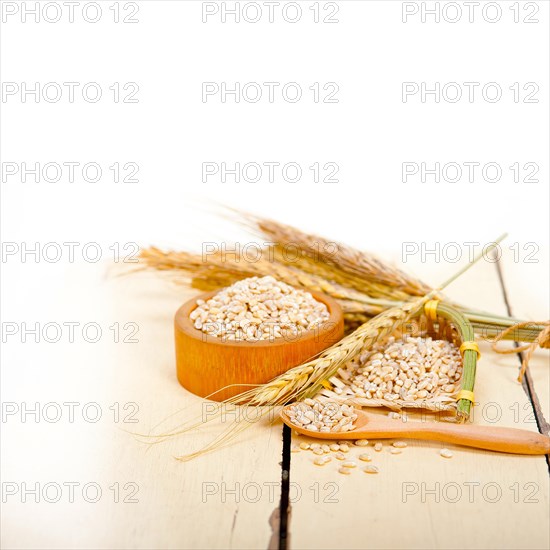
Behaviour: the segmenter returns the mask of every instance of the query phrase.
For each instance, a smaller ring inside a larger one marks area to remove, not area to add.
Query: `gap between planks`
[[[533,410],[538,430],[542,434],[548,435],[550,426],[544,417],[543,411],[539,401],[529,369],[527,367],[522,383],[523,388],[526,393]],[[513,314],[504,279],[502,266],[500,258],[495,264],[506,310],[508,315],[512,318]],[[519,362],[520,369],[524,358],[522,352],[518,352],[517,355]],[[550,455],[546,455],[546,460],[550,476]],[[514,342],[515,347],[519,346],[519,342]]]
[[[283,425],[283,446],[281,468],[281,498],[279,510],[279,550],[288,550],[290,547],[289,543],[290,539],[290,507],[289,498],[290,478],[291,456],[291,430],[285,425]],[[536,419],[537,427],[540,433],[548,434],[550,426],[544,417],[529,370],[527,369],[524,377],[523,386],[532,408]],[[513,315],[503,276],[501,261],[496,261],[495,265],[505,307],[509,316]],[[523,355],[520,351],[517,355],[521,367],[523,359]],[[546,461],[550,472],[550,455],[546,455]],[[516,342],[513,344],[517,347],[519,344]]]
[[[287,426],[283,424],[283,429],[282,431],[283,443],[281,469],[281,497],[279,513],[279,550],[287,550],[289,541],[289,521],[290,505],[289,501],[290,481],[291,455],[291,429]]]

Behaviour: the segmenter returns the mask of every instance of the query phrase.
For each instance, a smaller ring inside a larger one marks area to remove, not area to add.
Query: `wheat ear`
[[[319,357],[291,369],[267,383],[224,401],[228,404],[243,405],[263,408],[259,416],[265,416],[269,410],[265,407],[277,407],[294,400],[298,400],[317,393],[323,382],[334,375],[341,366],[355,357],[366,347],[370,347],[388,336],[420,310],[426,301],[432,297],[433,291],[426,296],[398,307],[391,308],[368,321],[351,334],[321,353]],[[235,423],[206,446],[198,451],[176,457],[179,461],[187,461],[217,449],[226,444],[246,427]],[[178,429],[177,433],[182,433],[193,427],[189,426]]]
[[[291,243],[308,256],[319,262],[328,264],[349,275],[356,282],[362,280],[371,281],[402,290],[412,296],[422,296],[431,290],[427,285],[396,268],[387,264],[371,254],[359,250],[339,242],[330,241],[323,237],[303,232],[291,226],[285,225],[272,220],[242,214],[243,221],[250,224],[272,241],[281,245]]]

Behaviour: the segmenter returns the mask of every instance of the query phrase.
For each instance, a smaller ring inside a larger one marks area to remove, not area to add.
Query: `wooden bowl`
[[[329,313],[329,319],[317,328],[303,332],[292,340],[284,337],[255,342],[245,341],[232,341],[209,335],[196,329],[189,315],[197,306],[196,301],[200,299],[207,300],[219,291],[213,291],[197,296],[179,308],[174,317],[177,377],[182,386],[197,395],[217,401],[222,401],[252,388],[245,384],[262,384],[267,382],[291,368],[305,362],[341,339],[344,333],[344,325],[342,309],[334,299],[321,293],[311,292],[313,297],[327,306]],[[219,391],[230,384],[234,386]]]

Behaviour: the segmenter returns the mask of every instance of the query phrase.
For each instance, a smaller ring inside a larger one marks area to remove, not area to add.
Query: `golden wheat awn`
[[[316,275],[345,287],[356,290],[372,298],[383,298],[398,301],[406,301],[410,299],[411,295],[397,288],[388,286],[372,280],[345,273],[336,265],[321,261],[314,257],[306,255],[300,255],[292,259],[292,266],[312,275]],[[282,263],[288,262],[288,254],[285,248],[287,244],[294,246],[291,242],[286,244],[273,246],[270,250],[270,254],[278,261]]]
[[[374,298],[353,288],[349,288],[301,270],[293,265],[286,265],[275,260],[270,250],[263,250],[261,260],[254,262],[248,262],[242,258],[227,259],[218,254],[210,255],[206,261],[199,254],[172,251],[166,252],[154,247],[141,250],[141,259],[145,268],[151,268],[161,271],[169,271],[178,276],[184,276],[184,281],[189,282],[192,287],[203,290],[213,290],[228,286],[241,279],[257,275],[273,274],[280,280],[293,286],[326,293],[337,300],[345,313],[345,330],[347,335],[360,324],[352,318],[355,314],[364,321],[391,307],[400,305],[404,302],[400,300]],[[527,328],[521,320],[493,315],[489,313],[467,310],[459,305],[454,304],[471,322],[476,332],[486,338],[494,338],[510,327],[515,329],[503,332],[504,339],[531,342],[535,341],[546,324],[530,324]]]
[[[140,255],[146,267],[186,274],[194,288],[214,289],[229,285],[240,279],[256,275],[272,275],[290,285],[326,293],[337,299],[344,311],[346,334],[357,339],[382,319],[381,312],[399,311],[401,307],[409,307],[407,301],[418,295],[430,293],[429,287],[420,281],[368,254],[339,243],[335,243],[324,238],[302,232],[292,227],[249,215],[239,214],[244,222],[276,244],[272,248],[262,249],[259,261],[250,262],[241,257],[230,255],[230,260],[219,254],[212,254],[205,260],[201,255],[184,252],[164,252],[156,248],[144,249]],[[297,388],[311,387],[321,363],[326,370],[327,360],[339,365],[348,360],[325,354],[346,354],[346,347],[337,346],[325,351],[316,362],[317,368],[310,371],[311,361],[286,373],[288,378],[280,378],[257,390],[265,393],[245,394],[243,398],[258,404],[282,403],[291,395],[302,395]],[[486,336],[496,336],[505,328],[515,325],[519,320],[500,317],[483,312],[466,311],[458,306],[471,322],[477,332]],[[516,332],[508,331],[505,338],[532,342],[545,327],[536,325],[527,329],[520,326]],[[282,251],[284,246],[295,246],[301,254],[290,259]],[[358,346],[367,349],[372,344],[368,338]],[[353,345],[345,339],[341,342],[347,346]]]
[[[286,403],[316,395],[325,380],[333,376],[341,366],[355,357],[366,347],[370,347],[393,332],[420,310],[433,293],[399,307],[391,308],[370,320],[351,334],[321,353],[318,357],[296,367],[292,368],[268,383],[245,392],[226,401],[229,404],[263,407],[261,415],[269,414],[270,407],[282,406]],[[177,457],[178,460],[186,461],[218,448],[227,443],[247,426],[236,423],[205,447],[195,452]],[[195,427],[196,425],[174,431],[169,435],[177,435]],[[158,437],[166,438],[166,433]]]
[[[371,346],[393,332],[421,309],[430,296],[427,296],[399,307],[391,308],[365,323],[353,333],[321,353],[319,357],[291,369],[267,383],[225,401],[222,405],[243,405],[255,407],[260,410],[257,418],[263,418],[271,413],[273,409],[293,400],[299,400],[316,394],[324,381],[332,376],[343,364],[357,356],[365,346]],[[223,447],[251,424],[244,422],[235,421],[232,425],[207,445],[195,452],[176,457],[179,461],[186,461]],[[133,434],[143,438],[150,444],[159,443],[202,426],[204,423],[197,416],[196,420],[157,435]],[[217,415],[213,415],[209,420],[214,420]]]
[[[212,290],[231,285],[241,279],[256,276],[264,276],[271,275],[281,281],[293,286],[324,293],[338,300],[344,311],[351,313],[362,313],[370,316],[375,315],[387,308],[387,303],[372,299],[360,292],[326,280],[319,276],[306,273],[294,267],[266,259],[268,252],[255,262],[247,262],[242,259],[235,258],[231,260],[223,257],[219,254],[210,255],[207,261],[203,260],[202,255],[175,251],[165,252],[153,247],[141,250],[140,257],[146,266],[159,270],[175,271],[185,273],[191,278],[193,287],[205,290]]]
[[[272,220],[246,215],[245,220],[252,224],[266,237],[278,244],[292,243],[303,253],[317,262],[334,266],[357,282],[364,281],[373,281],[394,288],[402,290],[411,296],[422,296],[431,290],[429,286],[398,269],[389,265],[372,255],[339,242],[330,241],[323,237],[305,233],[293,227],[276,222]]]
[[[328,277],[342,285],[364,292],[369,297],[364,303],[369,303],[371,308],[382,307],[384,302],[372,298],[389,298],[385,307],[389,307],[429,292],[430,287],[421,281],[394,267],[389,265],[373,255],[338,242],[331,241],[318,235],[308,234],[290,226],[271,220],[237,212],[236,214],[248,225],[276,244],[275,248],[280,249],[290,245],[304,254],[295,263],[302,269]],[[545,330],[547,322],[531,323],[529,324],[513,318],[497,316],[487,312],[470,311],[457,304],[452,304],[463,312],[473,325],[476,332],[486,337],[502,338],[530,342],[536,341],[542,347],[550,347],[550,335]],[[360,313],[358,309],[348,309],[346,311]]]
[[[268,383],[254,388],[227,401],[220,405],[246,405],[260,409],[260,419],[289,401],[315,396],[328,378],[332,377],[341,366],[389,335],[418,312],[429,298],[433,298],[436,292],[423,283],[401,271],[386,264],[369,254],[323,238],[307,234],[283,224],[246,215],[245,222],[277,243],[273,246],[263,250],[259,262],[248,262],[241,257],[229,262],[218,254],[210,255],[206,261],[200,255],[183,252],[164,252],[154,247],[141,251],[141,258],[147,267],[186,275],[192,287],[207,290],[217,289],[244,278],[256,275],[272,275],[288,284],[326,293],[337,299],[343,308],[347,332],[356,329],[335,345],[321,353],[318,357],[291,369]],[[475,328],[491,335],[520,322],[515,319],[499,317],[485,312],[465,312]],[[188,460],[224,446],[250,424],[236,422],[205,447],[196,452],[176,457],[180,460]],[[154,443],[162,441],[203,425],[202,421],[181,425],[166,433],[144,436]],[[506,337],[531,341],[543,329],[530,326]],[[293,261],[286,261],[281,247],[293,242],[304,254]],[[480,256],[439,287],[439,291],[479,260]],[[545,341],[550,340],[546,330]]]
[[[428,291],[429,287],[420,281],[389,265],[372,255],[322,237],[305,233],[293,227],[238,211],[231,211],[231,219],[237,220],[270,240],[275,245],[262,250],[261,262],[252,263],[241,257],[229,261],[218,255],[211,256],[205,261],[201,256],[176,252],[165,253],[155,248],[143,250],[141,256],[147,266],[161,269],[187,273],[194,288],[209,290],[227,286],[239,279],[255,275],[275,274],[277,278],[289,284],[323,292],[337,299],[346,314],[362,314],[367,317],[371,317],[390,307],[396,306]],[[545,324],[536,323],[526,328],[523,320],[498,316],[485,312],[468,310],[460,305],[449,302],[463,312],[473,326],[476,333],[487,339],[502,337],[509,340],[532,342],[545,330]],[[345,316],[345,329],[347,334],[357,327],[357,323]],[[550,337],[546,333],[543,343],[538,345],[550,345]]]
[[[473,262],[464,267],[435,290],[430,291],[421,298],[387,310],[368,321],[336,344],[321,353],[318,357],[291,369],[267,383],[224,401],[225,404],[253,406],[261,409],[260,417],[264,417],[273,408],[295,400],[299,400],[316,395],[327,379],[332,377],[341,366],[356,357],[362,350],[370,348],[394,332],[420,311],[424,304],[478,261],[481,256],[478,256]],[[198,451],[177,457],[179,460],[186,461],[223,446],[250,424],[235,422],[212,442]],[[200,425],[196,423],[194,425],[179,427],[166,434],[161,434],[157,437],[161,440],[183,433]],[[501,238],[495,242],[500,242]]]

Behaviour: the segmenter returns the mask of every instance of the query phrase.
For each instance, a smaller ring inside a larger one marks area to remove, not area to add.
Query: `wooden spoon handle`
[[[538,455],[550,454],[550,438],[542,434],[521,429],[485,426],[480,426],[469,424],[458,425],[439,422],[433,423],[408,422],[403,424],[394,421],[381,423],[373,421],[366,431],[372,438],[381,437],[400,437],[417,439],[443,441],[455,444],[508,453]]]

